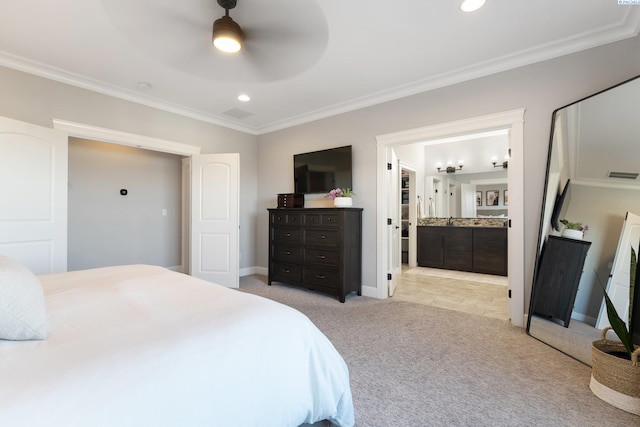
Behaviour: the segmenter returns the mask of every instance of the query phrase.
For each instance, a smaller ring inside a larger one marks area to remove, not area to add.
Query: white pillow
[[[11,340],[41,340],[47,338],[48,330],[44,295],[41,283],[31,271],[19,263],[7,257],[0,255],[0,339]]]

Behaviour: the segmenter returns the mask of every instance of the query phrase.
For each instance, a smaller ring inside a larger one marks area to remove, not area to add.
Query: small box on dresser
[[[345,297],[353,291],[361,296],[362,232],[362,208],[288,208],[286,209],[269,209],[269,269],[268,284],[279,282],[300,286],[333,294],[337,296],[341,302],[345,302]]]

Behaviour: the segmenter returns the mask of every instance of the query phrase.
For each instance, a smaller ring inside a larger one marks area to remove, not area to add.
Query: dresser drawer
[[[308,245],[312,245],[332,247],[338,247],[339,244],[338,239],[339,235],[338,230],[303,229],[303,244]]]
[[[274,260],[288,262],[296,263],[300,262],[301,258],[301,254],[302,250],[299,246],[295,247],[291,247],[278,245],[272,245],[272,256]]]
[[[294,244],[300,244],[301,233],[300,229],[273,227],[273,235],[274,241],[278,242]]]
[[[271,217],[272,224],[285,225],[296,225],[300,224],[301,220],[301,213],[289,213],[282,211],[281,213],[280,211],[271,213],[272,219]]]
[[[306,286],[314,285],[329,289],[337,289],[337,285],[338,281],[337,272],[324,269],[320,269],[305,267],[303,270],[303,281]]]
[[[272,262],[270,268],[270,276],[271,280],[283,282],[288,283],[286,282],[299,283],[301,280],[301,266],[292,264],[281,263],[277,262]]]
[[[329,266],[333,266],[337,267],[339,262],[339,256],[338,252],[334,251],[318,249],[314,249],[304,248],[304,262],[309,263]]]
[[[306,226],[314,226],[314,225],[327,227],[328,226],[333,227],[337,227],[339,221],[339,217],[337,213],[305,213],[303,217],[303,224]]]

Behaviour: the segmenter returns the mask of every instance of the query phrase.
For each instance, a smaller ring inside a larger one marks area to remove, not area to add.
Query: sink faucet
[[[451,216],[449,219],[448,217],[447,224],[448,225],[453,225],[453,219]]]

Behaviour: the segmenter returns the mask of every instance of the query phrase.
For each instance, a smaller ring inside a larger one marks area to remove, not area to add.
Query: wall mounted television
[[[344,146],[323,150],[298,154],[294,154],[294,192],[307,194],[320,193],[327,193],[335,188],[352,188],[352,146]]]
[[[560,217],[566,213],[567,207],[569,203],[570,197],[570,179],[568,179],[564,187],[563,191],[557,194],[551,217],[551,224],[553,228],[557,231],[561,231],[560,222]]]

